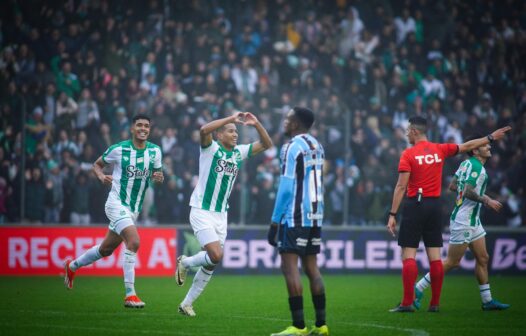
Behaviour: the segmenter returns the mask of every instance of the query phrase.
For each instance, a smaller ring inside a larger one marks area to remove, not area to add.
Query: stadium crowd
[[[501,214],[485,212],[485,225],[519,226],[525,223],[526,209],[526,2],[515,0],[493,1],[367,0],[243,1],[113,0],[27,1],[8,0],[1,5],[0,21],[0,223],[24,221],[48,223],[105,223],[104,206],[107,191],[90,172],[91,165],[108,146],[129,137],[129,121],[137,112],[150,114],[154,126],[149,140],[163,147],[165,183],[150,193],[144,203],[142,223],[187,223],[189,210],[188,202],[198,174],[199,127],[212,119],[240,110],[253,112],[260,119],[278,146],[284,142],[279,129],[286,112],[295,105],[308,106],[316,112],[315,135],[324,145],[327,156],[326,187],[326,224],[342,225],[344,208],[349,206],[349,224],[366,225],[384,224],[401,151],[408,146],[404,131],[409,115],[425,115],[431,125],[429,140],[460,143],[471,133],[485,134],[498,127],[509,124],[514,128],[506,140],[495,144],[486,168],[490,177],[489,193],[505,204]],[[245,205],[246,223],[269,224],[279,172],[278,147],[248,162],[231,198],[229,222],[239,223],[240,205]],[[445,164],[444,185],[463,158],[459,156]],[[443,206],[446,220],[453,206],[453,194],[444,193]],[[258,137],[251,129],[241,127],[241,142],[247,143]],[[20,218],[21,195],[25,200],[25,218]],[[348,205],[344,204],[346,188],[349,192]],[[25,172],[20,168],[25,153]],[[25,192],[20,189],[24,178]]]

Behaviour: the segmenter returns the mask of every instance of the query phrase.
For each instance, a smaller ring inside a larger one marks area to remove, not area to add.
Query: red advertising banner
[[[56,275],[63,274],[63,263],[66,258],[74,259],[91,247],[102,242],[108,230],[107,228],[77,228],[55,227],[0,227],[0,275]],[[173,276],[175,267],[177,246],[177,230],[173,228],[138,228],[140,239],[140,246],[136,266],[136,276]],[[124,248],[122,243],[112,255],[101,259],[89,266],[83,267],[80,271],[82,275],[107,276],[121,276]]]

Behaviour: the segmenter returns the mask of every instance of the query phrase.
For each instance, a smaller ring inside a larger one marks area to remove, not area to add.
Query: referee
[[[430,265],[432,296],[428,312],[438,312],[441,291],[444,274],[441,258],[442,237],[440,200],[442,179],[442,170],[445,159],[454,155],[467,152],[484,145],[503,138],[505,133],[512,128],[508,126],[499,129],[485,137],[469,141],[460,145],[454,144],[440,144],[429,142],[426,135],[427,127],[427,122],[425,118],[417,116],[409,119],[406,135],[412,147],[405,150],[401,156],[398,170],[399,174],[397,183],[394,190],[392,204],[388,219],[387,228],[392,235],[396,236],[396,216],[405,193],[407,197],[402,210],[402,218],[398,240],[398,244],[402,249],[402,258],[403,262],[402,275],[404,293],[402,302],[389,312],[413,312],[414,287],[418,272],[415,256],[421,237],[423,239]]]

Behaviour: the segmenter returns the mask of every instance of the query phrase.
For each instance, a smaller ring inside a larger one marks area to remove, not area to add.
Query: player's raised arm
[[[243,124],[244,112],[235,112],[233,115],[220,119],[215,120],[203,125],[200,129],[201,148],[202,147],[204,148],[209,146],[212,142],[213,138],[212,137],[212,133],[223,126],[230,123]]]
[[[268,149],[274,145],[268,133],[259,121],[256,116],[249,112],[245,112],[245,120],[244,124],[255,127],[261,140],[252,143],[252,155],[256,155]]]
[[[459,153],[465,153],[497,140],[501,140],[505,135],[511,128],[509,125],[504,127],[496,130],[490,134],[485,137],[480,138],[468,141],[468,142],[459,145]]]
[[[100,156],[94,163],[92,167],[92,170],[100,182],[107,185],[111,185],[113,179],[111,175],[105,175],[103,171],[105,164],[102,158],[102,156]]]

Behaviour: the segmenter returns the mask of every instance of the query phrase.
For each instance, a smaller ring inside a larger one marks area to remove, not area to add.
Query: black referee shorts
[[[441,222],[441,204],[439,198],[423,198],[419,203],[415,197],[405,199],[402,211],[402,216],[398,241],[398,245],[402,247],[408,247],[417,248],[422,237],[425,247],[442,247],[443,245]]]

